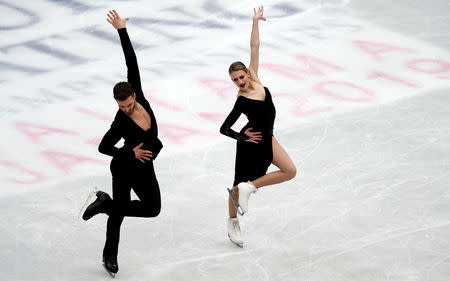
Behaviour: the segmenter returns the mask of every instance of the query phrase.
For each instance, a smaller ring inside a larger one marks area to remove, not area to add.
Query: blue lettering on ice
[[[142,18],[134,18],[133,20],[133,24],[137,24],[136,25],[165,37],[169,40],[172,41],[178,41],[183,40],[188,38],[184,37],[183,37],[170,34],[166,32],[162,29],[160,25],[173,25],[183,27],[191,24],[187,21],[170,20],[166,20]]]
[[[35,98],[26,97],[14,95],[10,96],[11,99],[20,102],[21,105],[27,105],[31,108],[34,108],[39,107],[42,105],[46,105],[53,104],[57,101],[66,101],[71,100],[70,98],[57,94],[53,93],[46,89],[40,89],[40,93],[39,97]]]
[[[323,25],[332,29],[342,29],[344,33],[352,33],[360,31],[363,28],[359,25],[351,24],[334,22],[332,21],[325,21],[327,22],[322,22]]]
[[[59,85],[72,90],[84,96],[91,95],[96,95],[89,89],[91,89],[92,81],[75,80],[77,81],[73,81],[61,83],[57,84]]]
[[[39,22],[39,17],[35,14],[23,8],[11,5],[11,4],[1,1],[0,2],[0,6],[4,6],[13,10],[15,10],[26,16],[29,19],[24,22],[20,24],[10,25],[0,25],[0,31],[6,30],[10,30],[24,28],[28,28],[38,22]]]
[[[0,51],[6,53],[11,49],[25,47],[47,55],[49,55],[65,61],[67,61],[73,64],[78,64],[87,62],[87,60],[80,56],[77,56],[68,52],[56,48],[43,43],[41,42],[47,42],[48,38],[63,39],[61,35],[53,35],[53,36],[36,40],[34,40],[18,44],[11,45],[2,47]]]
[[[0,106],[0,113],[17,113],[20,112],[16,109],[11,108],[2,106]]]
[[[83,12],[91,9],[98,8],[96,7],[87,5],[78,1],[70,0],[48,0],[48,1],[62,5],[70,8],[76,12]]]
[[[219,13],[221,17],[228,19],[238,19],[240,20],[245,19],[249,19],[248,14],[239,14],[235,12],[227,11],[227,9],[218,5],[213,1],[206,1],[203,5],[203,9],[207,11],[210,14],[215,14]]]
[[[98,39],[99,38],[111,42],[115,44],[120,44],[120,40],[117,35],[116,33],[107,32],[100,30],[99,30],[94,27],[88,27],[86,28],[80,29],[83,33],[94,37]],[[152,48],[154,46],[150,45],[145,45],[140,43],[134,40],[133,45],[136,50]]]
[[[200,16],[190,13],[187,11],[181,8],[174,6],[176,7],[172,7],[168,8],[162,10],[165,11],[171,11],[184,15],[188,16],[195,19],[199,17]]]
[[[54,47],[43,44],[38,41],[31,41],[24,44],[25,45],[30,48],[35,50],[52,56],[69,62],[73,64],[79,64],[87,62],[87,60],[81,57],[59,49],[54,48]],[[51,36],[54,37],[60,37],[58,36]]]
[[[229,26],[225,25],[214,20],[206,20],[201,22],[197,25],[200,26],[202,28],[209,28],[222,29],[229,28]]]
[[[106,32],[96,29],[95,26],[89,26],[91,27],[86,27],[79,30],[79,32],[92,36],[96,38],[100,38],[113,43],[115,44],[120,43],[119,39],[116,33]]]
[[[48,69],[45,69],[33,67],[27,65],[23,65],[15,64],[7,62],[0,61],[0,68],[1,72],[0,73],[6,71],[12,71],[24,73],[29,74],[38,74],[43,73],[48,71]]]
[[[280,4],[276,4],[272,7],[280,11],[284,13],[284,14],[277,16],[290,16],[298,13],[302,13],[304,10],[304,9],[296,7],[288,3],[278,3]]]

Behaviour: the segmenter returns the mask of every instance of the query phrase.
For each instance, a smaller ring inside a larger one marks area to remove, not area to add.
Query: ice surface
[[[0,20],[1,43],[0,86],[3,97],[0,112],[2,127],[0,169],[1,195],[0,262],[1,280],[110,280],[100,265],[105,233],[106,216],[96,216],[87,223],[77,218],[78,210],[94,186],[110,192],[109,158],[97,153],[96,144],[108,127],[117,107],[111,97],[111,89],[115,82],[125,79],[125,68],[117,35],[105,20],[107,9],[116,8],[122,16],[129,16],[128,29],[138,57],[144,87],[155,111],[165,147],[155,165],[162,194],[162,213],[155,219],[126,218],[122,226],[117,280],[295,280],[321,281],[408,280],[445,281],[450,277],[450,132],[450,47],[449,1],[410,1],[406,4],[381,1],[241,1],[231,7],[228,1],[203,1],[129,1],[124,3],[104,1],[13,1],[0,1],[0,11],[8,16]],[[277,109],[276,136],[297,166],[298,174],[294,180],[260,190],[249,202],[250,211],[241,220],[245,246],[242,250],[231,243],[226,236],[227,190],[233,179],[234,141],[218,134],[221,122],[231,108],[236,92],[226,73],[229,63],[239,59],[248,62],[251,8],[263,3],[268,21],[261,24],[261,80],[272,92]]]

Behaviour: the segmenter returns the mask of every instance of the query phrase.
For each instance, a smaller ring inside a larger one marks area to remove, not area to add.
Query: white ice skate
[[[240,226],[238,218],[229,218],[227,222],[227,226],[228,236],[231,241],[232,242],[238,246],[241,247],[243,247],[243,240],[241,235]]]
[[[238,184],[239,196],[239,204],[244,214],[248,212],[248,202],[249,198],[252,193],[256,193],[257,189],[256,188],[250,181],[246,182],[243,182]]]

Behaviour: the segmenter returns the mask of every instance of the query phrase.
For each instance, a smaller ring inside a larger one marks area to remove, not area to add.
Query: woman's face
[[[244,70],[240,70],[238,71],[234,71],[230,73],[230,75],[231,79],[238,88],[243,91],[247,91],[249,87],[250,81],[250,75],[248,71],[246,73]]]

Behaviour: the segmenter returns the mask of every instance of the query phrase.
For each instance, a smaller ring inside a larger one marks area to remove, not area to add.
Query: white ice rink
[[[106,216],[100,215],[86,222],[77,217],[81,205],[94,186],[110,193],[109,157],[97,153],[97,143],[109,127],[117,107],[112,97],[112,88],[115,83],[126,79],[126,68],[117,33],[106,21],[107,10],[115,8],[121,16],[130,17],[127,27],[139,61],[143,87],[158,119],[160,137],[165,146],[155,164],[162,195],[161,215],[152,219],[126,218],[122,226],[117,280],[201,280],[216,281],[235,280],[364,281],[368,280],[411,281],[449,281],[450,277],[450,4],[447,0],[386,1],[354,0],[295,1],[291,0],[242,1],[208,0],[172,1],[0,0],[0,79],[2,136],[0,140],[0,280],[14,281],[35,280],[110,280],[100,264],[105,235]],[[230,243],[226,235],[227,191],[233,180],[235,141],[219,134],[219,127],[231,109],[237,92],[227,73],[230,62],[241,60],[248,64],[252,8],[264,4],[267,22],[261,22],[260,79],[271,91],[277,111],[274,134],[297,165],[297,177],[289,182],[262,189],[250,199],[250,212],[240,219],[246,246],[242,249]]]

